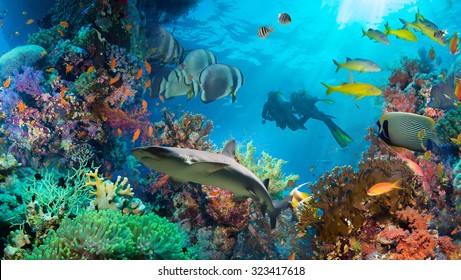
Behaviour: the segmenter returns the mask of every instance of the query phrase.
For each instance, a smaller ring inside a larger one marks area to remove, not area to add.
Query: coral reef
[[[0,58],[0,77],[4,77],[13,74],[13,71],[23,66],[34,66],[47,54],[44,48],[40,46],[36,45],[27,45],[25,46],[20,46],[13,49],[4,54]]]
[[[268,189],[269,193],[274,200],[283,198],[283,192],[293,187],[298,179],[299,181],[299,175],[293,174],[285,175],[282,171],[282,167],[288,162],[281,159],[275,158],[263,151],[261,154],[261,158],[256,161],[255,158],[256,147],[254,146],[252,140],[246,144],[244,149],[242,144],[238,144],[236,148],[236,157],[240,163],[252,172],[259,178],[262,180],[269,179],[269,185]]]
[[[144,216],[122,215],[119,211],[105,210],[103,211],[88,211],[73,219],[68,218],[63,220],[60,226],[56,231],[52,231],[41,246],[35,247],[32,252],[24,254],[27,259],[103,259],[187,259],[192,257],[182,251],[187,245],[187,235],[175,225],[152,213]]]
[[[437,133],[438,138],[442,141],[442,143],[448,144],[452,144],[451,138],[456,139],[461,132],[461,109],[460,107],[447,111],[443,117],[439,120],[435,126],[435,130]]]

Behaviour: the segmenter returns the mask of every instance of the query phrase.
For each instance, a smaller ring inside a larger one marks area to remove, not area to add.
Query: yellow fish
[[[400,179],[393,183],[389,182],[384,182],[373,185],[369,190],[368,188],[367,194],[370,196],[377,196],[388,192],[394,189],[404,189],[400,187],[399,184],[402,179]]]
[[[427,36],[432,40],[438,43],[443,46],[446,46],[447,42],[444,36],[436,36],[438,30],[439,31],[440,30],[435,24],[428,20],[424,19],[424,17],[418,12],[415,16],[415,21],[413,22],[408,22],[400,18],[399,20],[404,24],[404,29],[413,28],[414,30],[422,32],[423,34]]]
[[[461,144],[461,133],[456,137],[458,138],[450,138],[450,139],[455,145],[460,146]]]
[[[386,45],[390,45],[390,41],[389,41],[384,33],[378,30],[375,30],[371,28],[369,28],[366,32],[363,28],[362,31],[363,34],[362,37],[366,36],[375,41],[378,42],[382,43]]]
[[[358,100],[366,96],[377,96],[382,94],[382,91],[376,87],[370,84],[362,83],[344,83],[340,85],[336,86],[331,86],[324,83],[320,83],[323,85],[328,88],[327,89],[326,95],[328,95],[332,93],[333,92],[339,92],[343,93],[347,95],[355,95],[355,99]]]
[[[34,22],[34,19],[30,19],[26,21],[26,25],[28,25]]]
[[[407,29],[397,29],[395,30],[390,28],[387,22],[385,25],[385,29],[384,34],[387,36],[392,35],[392,34],[399,38],[409,41],[413,42],[417,42],[418,40],[415,34],[411,31]]]

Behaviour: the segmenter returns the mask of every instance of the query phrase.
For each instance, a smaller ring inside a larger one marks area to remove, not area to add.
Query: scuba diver
[[[265,124],[266,119],[267,120],[276,122],[276,126],[281,128],[283,131],[287,126],[293,131],[300,129],[306,129],[302,122],[294,115],[291,109],[291,105],[287,98],[280,92],[276,91],[272,91],[268,93],[268,98],[264,105],[262,113],[262,117],[263,119],[262,124]]]
[[[335,116],[328,115],[320,111],[315,105],[318,101],[322,101],[330,104],[334,104],[334,101],[327,99],[319,99],[308,95],[306,91],[302,90],[297,92],[293,92],[290,97],[290,105],[292,109],[293,113],[301,116],[300,120],[303,125],[311,118],[319,120],[324,122],[327,126],[335,139],[341,147],[345,147],[348,143],[352,142],[352,138],[336,124],[332,120]]]

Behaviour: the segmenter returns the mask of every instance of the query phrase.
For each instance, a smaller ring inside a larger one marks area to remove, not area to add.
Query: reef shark
[[[132,155],[147,167],[156,171],[170,175],[174,181],[185,182],[190,182],[218,187],[232,192],[234,196],[234,200],[240,200],[250,198],[258,202],[261,206],[261,211],[265,217],[266,210],[269,215],[271,228],[275,228],[277,216],[286,208],[290,206],[289,201],[291,201],[292,194],[290,193],[288,197],[274,204],[270,196],[267,189],[269,182],[268,178],[263,182],[254,174],[235,160],[235,141],[231,140],[225,146],[220,154],[192,149],[156,146],[150,146],[135,148],[132,151]]]

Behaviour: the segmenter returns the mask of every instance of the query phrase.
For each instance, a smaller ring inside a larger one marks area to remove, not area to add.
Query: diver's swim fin
[[[347,146],[348,143],[352,142],[352,138],[344,131],[330,119],[325,119],[324,122],[327,126],[335,139],[340,146],[343,147]]]

